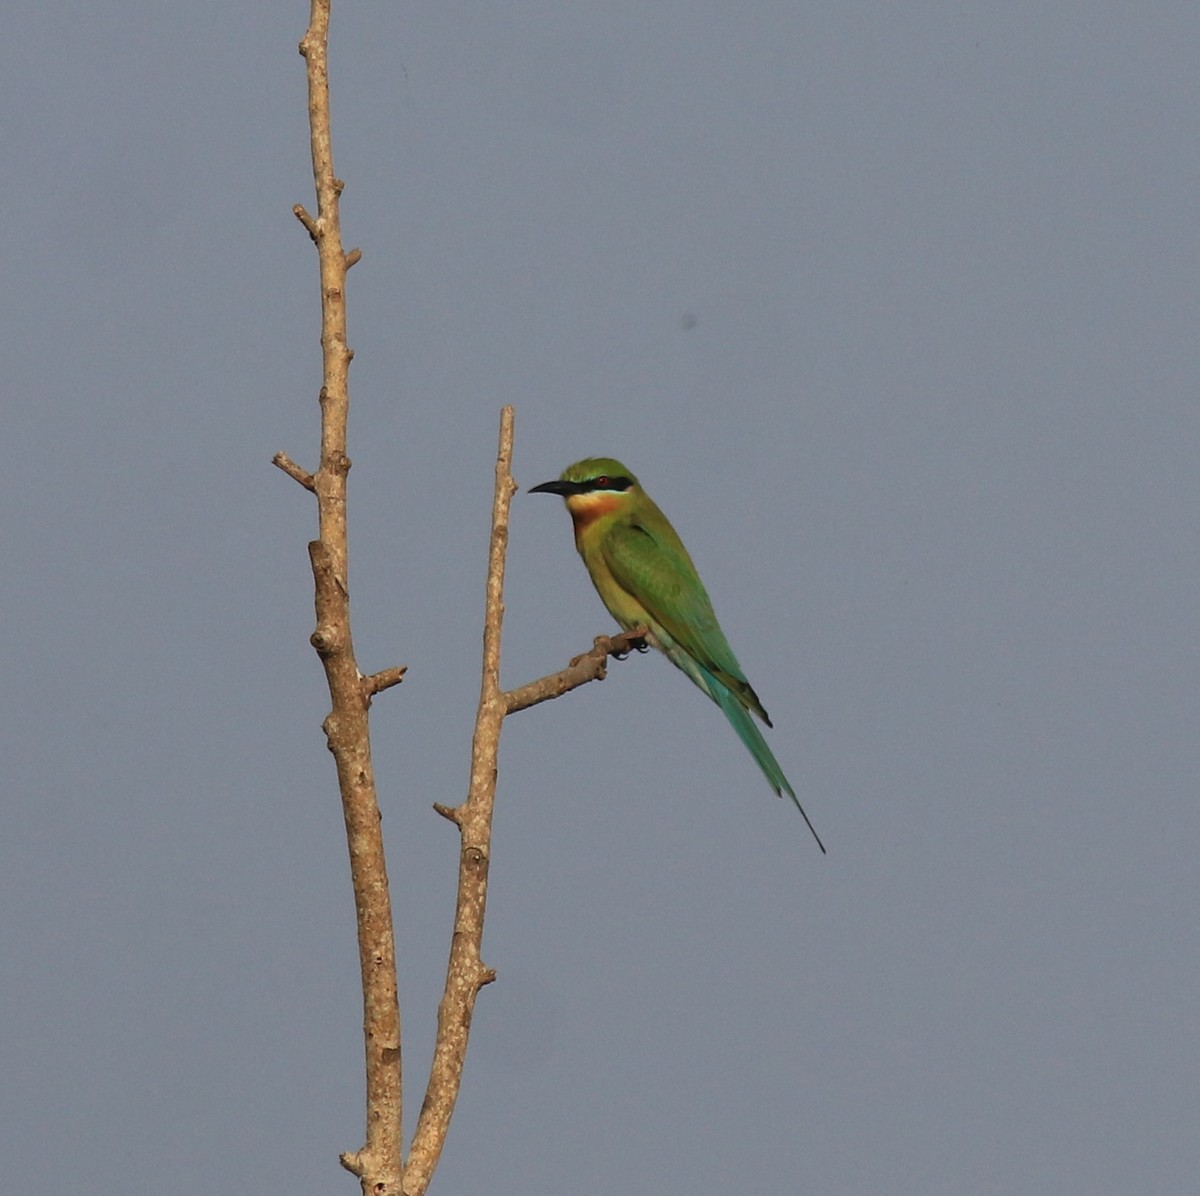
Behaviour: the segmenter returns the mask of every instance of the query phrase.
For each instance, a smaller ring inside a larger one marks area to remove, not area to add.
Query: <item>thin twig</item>
[[[379,693],[400,683],[403,679],[407,671],[407,666],[396,666],[362,678],[361,682],[364,695],[368,700],[374,695]]]
[[[505,693],[506,713],[512,714],[548,700],[556,698],[593,680],[602,680],[606,677],[608,656],[621,660],[633,649],[645,650],[645,639],[649,629],[640,627],[613,637],[602,636],[596,637],[592,650],[574,658],[566,669]]]
[[[481,690],[472,746],[470,781],[466,801],[458,808],[439,807],[437,811],[460,827],[460,868],[456,911],[444,993],[439,1007],[437,1035],[432,1067],[423,1105],[405,1165],[405,1196],[423,1196],[442,1150],[460,1087],[474,1006],[479,990],[496,977],[482,962],[480,954],[486,904],[499,741],[507,704],[499,683],[503,612],[503,590],[510,501],[517,487],[511,475],[514,416],[512,406],[502,409],[496,470],[486,590]]]
[[[306,229],[315,243],[318,239],[319,235],[319,230],[317,222],[312,218],[303,205],[297,204],[293,206],[293,213]],[[308,57],[302,43],[301,54]]]
[[[281,451],[276,453],[271,462],[310,492],[315,493],[316,489],[313,475],[304,470],[287,456],[288,455]]]

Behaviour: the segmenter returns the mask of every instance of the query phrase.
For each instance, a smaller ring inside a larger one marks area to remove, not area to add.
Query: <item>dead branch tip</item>
[[[297,204],[293,206],[293,211],[296,217],[308,232],[311,238],[316,241],[318,237],[319,231],[316,221],[313,218],[301,204]]]
[[[400,683],[403,679],[407,671],[407,666],[396,666],[362,678],[362,686],[364,694],[368,698]]]
[[[308,491],[315,493],[315,481],[313,475],[305,471],[281,451],[276,453],[272,459],[272,463],[279,468]]]

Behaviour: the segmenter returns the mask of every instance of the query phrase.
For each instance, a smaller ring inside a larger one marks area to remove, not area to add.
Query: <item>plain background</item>
[[[331,64],[345,240],[365,253],[350,275],[352,593],[361,667],[410,666],[405,685],[375,702],[372,727],[397,918],[411,1128],[425,1080],[451,915],[458,838],[429,806],[462,799],[477,686],[487,524],[499,406],[517,406],[516,477],[528,488],[585,454],[616,454],[637,473],[691,547],[732,643],[777,725],[769,740],[831,851],[822,859],[790,804],[774,798],[716,709],[658,656],[613,666],[609,679],[509,721],[503,741],[485,958],[500,980],[481,995],[460,1104],[434,1191],[509,1194],[1138,1194],[1194,1192],[1200,1167],[1197,866],[1197,305],[1200,9],[1194,4],[516,3],[335,4]],[[0,48],[4,311],[3,826],[0,832],[0,1189],[117,1193],[356,1192],[335,1156],[362,1143],[361,1037],[352,905],[333,770],[319,730],[328,699],[310,646],[312,499],[268,463],[277,449],[315,467],[319,374],[316,257],[290,206],[312,203],[302,60],[307,5],[16,2]],[[611,626],[574,553],[561,502],[519,493],[514,504],[503,678],[511,686],[555,670]]]

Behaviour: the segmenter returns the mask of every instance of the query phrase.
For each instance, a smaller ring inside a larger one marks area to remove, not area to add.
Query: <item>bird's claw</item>
[[[644,653],[648,651],[650,646],[646,638],[640,636],[628,640],[626,649],[619,651],[615,651],[611,653],[616,660],[621,661],[626,660],[634,649],[640,653]]]

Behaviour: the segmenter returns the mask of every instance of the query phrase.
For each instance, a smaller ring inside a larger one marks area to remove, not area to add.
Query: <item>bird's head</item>
[[[558,479],[532,487],[530,493],[542,492],[556,494],[562,497],[576,522],[589,522],[593,518],[619,510],[627,505],[638,487],[637,479],[623,464],[612,458],[597,457],[582,460],[567,467]]]

